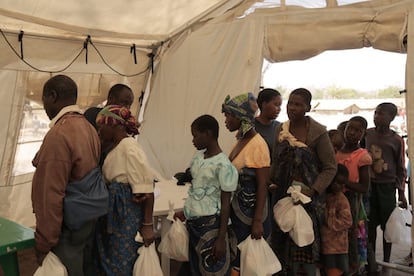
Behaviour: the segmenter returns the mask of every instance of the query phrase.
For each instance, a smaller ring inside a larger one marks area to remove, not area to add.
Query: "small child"
[[[328,133],[329,137],[335,152],[336,153],[341,149],[344,144],[344,140],[343,133],[336,129],[332,129],[328,131]]]
[[[325,223],[321,226],[322,252],[322,261],[327,276],[344,275],[348,275],[349,270],[348,253],[348,230],[352,225],[352,218],[350,206],[347,198],[342,192],[348,180],[349,171],[343,164],[338,164],[336,176],[330,185],[327,189],[325,219]]]
[[[347,126],[348,122],[347,120],[345,121],[340,122],[337,126],[337,129],[342,136],[344,135],[346,126]]]
[[[192,184],[189,189],[188,193],[188,197],[185,202],[183,211],[177,213],[174,215],[182,220],[186,220],[186,224],[189,234],[189,266],[190,271],[184,272],[182,267],[179,274],[186,275],[225,275],[229,272],[230,264],[230,255],[229,244],[227,234],[227,228],[230,212],[230,204],[232,192],[236,191],[238,180],[238,174],[236,169],[222,151],[218,143],[218,138],[219,128],[217,120],[213,117],[209,115],[202,115],[192,122],[191,129],[193,140],[193,144],[198,150],[194,156],[190,164],[190,170],[192,178]]]

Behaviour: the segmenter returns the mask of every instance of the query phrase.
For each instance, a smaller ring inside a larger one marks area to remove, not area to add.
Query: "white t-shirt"
[[[131,187],[133,193],[152,193],[154,189],[154,182],[155,176],[154,171],[150,166],[145,153],[138,142],[132,137],[128,137],[121,140],[121,141],[115,148],[110,151],[106,157],[102,168],[105,179],[109,183],[113,182],[128,183]]]

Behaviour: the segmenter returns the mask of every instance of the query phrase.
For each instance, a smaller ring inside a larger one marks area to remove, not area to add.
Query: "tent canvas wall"
[[[228,152],[234,140],[233,135],[225,131],[221,111],[221,104],[227,94],[233,96],[243,92],[259,90],[263,57],[273,62],[308,58],[324,51],[368,47],[407,54],[406,85],[406,100],[409,141],[413,132],[414,104],[413,98],[414,82],[413,62],[414,45],[414,6],[412,0],[376,0],[346,5],[340,3],[360,1],[272,1],[275,7],[268,9],[249,9],[257,1],[189,0],[165,1],[118,1],[76,0],[65,3],[47,0],[26,1],[2,0],[0,11],[0,78],[2,85],[0,92],[2,116],[0,134],[0,214],[30,226],[34,224],[30,198],[32,173],[14,174],[13,169],[26,100],[40,101],[42,85],[49,77],[62,71],[75,79],[79,86],[79,104],[84,107],[104,102],[109,87],[118,82],[126,83],[133,88],[136,98],[133,110],[143,116],[143,123],[139,139],[148,154],[152,164],[164,177],[169,178],[176,172],[185,169],[194,151],[188,126],[194,118],[205,113],[213,114],[221,123],[220,141],[224,150]],[[312,9],[288,4],[309,3],[325,3],[325,7]],[[138,99],[145,90],[146,105],[140,106]],[[414,148],[410,148],[409,157],[414,157]]]

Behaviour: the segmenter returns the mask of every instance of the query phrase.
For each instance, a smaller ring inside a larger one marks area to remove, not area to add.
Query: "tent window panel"
[[[337,0],[337,2],[339,6],[344,5],[354,4],[357,3],[362,2],[373,1],[371,0]]]
[[[35,169],[32,165],[32,160],[39,149],[43,139],[49,129],[49,120],[42,106],[36,102],[26,99],[24,107],[24,115],[22,121],[14,162],[12,175],[16,176],[28,173],[34,172]]]
[[[314,0],[310,1],[296,0],[287,0],[285,1],[287,6],[301,6],[307,8],[322,8],[326,7],[326,0]]]
[[[13,176],[16,176],[34,172],[35,168],[32,165],[32,161],[35,155],[39,149],[41,144],[41,142],[35,142],[31,143],[26,143],[20,144],[17,146],[14,165],[13,170]]]

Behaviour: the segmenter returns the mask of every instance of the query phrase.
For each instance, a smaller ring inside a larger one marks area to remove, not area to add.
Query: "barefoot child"
[[[231,163],[228,158],[221,150],[218,141],[219,126],[215,118],[209,115],[202,115],[192,122],[191,129],[193,137],[193,144],[198,150],[194,156],[190,164],[190,170],[192,178],[192,183],[182,212],[177,212],[176,217],[186,221],[187,228],[189,233],[189,257],[190,275],[227,275],[230,265],[230,254],[227,233],[227,228],[230,211],[230,201],[232,192],[236,190],[238,178],[238,174],[236,169]]]

